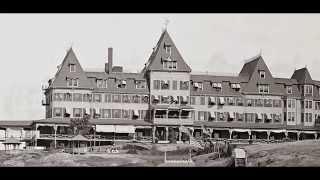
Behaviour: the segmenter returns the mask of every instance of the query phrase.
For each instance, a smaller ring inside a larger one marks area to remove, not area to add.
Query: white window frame
[[[259,74],[260,78],[265,79],[265,71],[261,70],[260,72],[259,70]],[[260,76],[263,75],[263,77]]]
[[[144,80],[136,80],[135,83],[135,88],[138,89],[146,89],[146,81]],[[144,87],[138,87],[139,82],[140,83],[144,83]]]
[[[69,64],[69,71],[71,72],[76,72],[76,65],[74,64]],[[73,71],[72,71],[72,67],[74,67]]]
[[[260,84],[259,86],[258,84],[258,90],[260,94],[266,94],[270,92],[269,89],[269,85],[264,85]],[[261,89],[262,91],[263,92],[260,91]],[[264,91],[267,90],[267,92]]]
[[[292,94],[292,86],[287,86],[287,94]],[[289,91],[290,91],[290,92],[289,93]]]

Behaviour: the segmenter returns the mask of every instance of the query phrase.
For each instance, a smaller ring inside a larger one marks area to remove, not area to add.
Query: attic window
[[[76,72],[76,68],[75,64],[69,64],[70,73],[71,72]]]
[[[239,83],[231,83],[231,88],[237,90],[239,90],[241,87]]]
[[[292,86],[287,86],[287,94],[292,94]]]
[[[193,84],[194,88],[196,88],[200,90],[203,90],[203,83],[201,82],[194,82]]]
[[[265,71],[261,70],[262,71],[259,71],[260,78],[265,79]]]
[[[107,88],[107,80],[100,79],[96,79],[97,88]]]
[[[213,88],[216,88],[221,89],[222,87],[221,83],[214,82],[211,84]]]
[[[118,83],[117,87],[120,88],[125,88],[126,86],[126,80],[119,80]]]
[[[70,87],[78,87],[79,83],[78,84],[78,79],[74,78],[66,78],[67,80],[67,86]]]

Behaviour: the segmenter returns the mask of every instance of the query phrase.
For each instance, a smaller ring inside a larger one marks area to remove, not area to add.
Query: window
[[[73,93],[73,101],[81,102],[82,100],[82,94],[78,93]]]
[[[127,83],[127,82],[128,81],[119,79],[117,80],[116,81],[117,88],[125,88]]]
[[[121,118],[121,109],[112,109],[112,118]]]
[[[198,120],[206,120],[207,118],[206,119],[207,113],[206,111],[198,111]]]
[[[200,105],[205,105],[205,96],[201,96],[200,99]]]
[[[82,109],[80,108],[73,108],[73,117],[82,117]]]
[[[272,99],[264,99],[264,107],[272,107]]]
[[[122,102],[125,103],[130,103],[130,99],[129,95],[122,95]]]
[[[102,102],[102,98],[101,94],[94,94],[93,97],[93,102]]]
[[[135,81],[136,87],[136,89],[145,89],[146,87],[146,81],[144,80],[137,80]]]
[[[263,107],[263,99],[255,99],[255,106],[258,107]]]
[[[112,102],[120,103],[121,101],[121,95],[117,95],[115,94],[113,95],[112,96]]]
[[[62,93],[54,93],[54,100],[57,101],[63,101],[64,97],[64,94]]]
[[[287,86],[287,94],[292,94],[292,86]]]
[[[170,89],[170,84],[169,86],[170,82],[168,79],[167,81],[161,80],[160,83],[161,89],[167,89],[165,90]]]
[[[62,117],[62,108],[53,108],[53,116],[56,117]]]
[[[320,110],[320,102],[315,102],[315,110]]]
[[[64,101],[72,101],[72,94],[70,93],[64,93]]]
[[[140,96],[138,95],[133,95],[132,98],[132,103],[140,103]]]
[[[83,97],[83,101],[86,102],[91,102],[92,100],[92,94],[84,94]]]
[[[265,71],[261,71],[263,70],[259,71],[260,78],[265,79]]]
[[[309,103],[309,109],[312,109],[312,101],[309,101],[308,105]]]
[[[259,94],[260,93],[269,93],[269,85],[258,85]]]
[[[69,64],[70,72],[76,72],[76,68],[75,64]]]
[[[169,104],[169,96],[161,96],[161,103],[165,104]]]
[[[97,88],[107,88],[107,80],[99,79],[96,80]]]
[[[153,86],[155,87],[153,88],[157,90],[160,89],[160,80],[154,80]]]
[[[78,79],[67,78],[67,86],[70,87],[78,87],[79,83],[78,85]]]
[[[304,85],[304,95],[312,95],[313,93],[313,86],[311,85]]]
[[[273,100],[273,107],[281,107],[281,100]]]
[[[189,81],[180,81],[180,90],[189,90]]]
[[[122,110],[122,118],[125,119],[130,119],[130,110]]]
[[[102,118],[111,118],[111,109],[102,109],[102,110],[101,114]]]
[[[196,97],[190,97],[190,103],[191,105],[195,105],[195,103]]]
[[[177,82],[178,81],[174,80],[172,82],[172,88],[173,90],[177,90]]]
[[[292,106],[291,100],[287,100],[287,107],[289,108],[293,107]]]
[[[147,95],[143,95],[141,99],[142,103],[149,103],[149,96]]]
[[[164,60],[163,62],[162,60],[163,68],[163,69],[174,70],[178,69],[177,68],[177,62],[175,61],[170,61]]]
[[[236,98],[236,102],[237,106],[243,106],[243,98],[238,98],[240,97]]]
[[[246,105],[249,107],[253,106],[253,100],[251,99],[247,99],[246,101]]]
[[[112,98],[111,100],[111,94],[105,94],[105,102],[111,102]]]

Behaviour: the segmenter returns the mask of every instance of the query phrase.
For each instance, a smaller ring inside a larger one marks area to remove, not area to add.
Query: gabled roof
[[[304,68],[300,68],[302,69],[295,70],[291,78],[291,79],[295,79],[297,80],[299,84],[312,84],[314,83],[309,72],[307,68],[306,67]]]
[[[188,65],[184,60],[167,31],[168,30],[164,30],[160,37],[160,38],[149,59],[142,71],[142,73],[144,73],[148,71],[169,71],[163,69],[162,60],[168,56],[165,50],[164,46],[166,45],[170,45],[171,47],[171,59],[177,62],[177,69],[175,70],[169,70],[175,72],[191,72],[191,68]]]
[[[281,78],[274,78],[275,82],[276,83],[288,85],[291,85],[298,84],[297,80],[295,79]]]
[[[247,81],[250,79],[260,59],[262,59],[261,55],[259,54],[260,55],[250,58],[252,59],[247,60],[247,61],[242,68],[239,74],[239,76],[244,78],[248,80]]]
[[[91,84],[81,66],[72,48],[70,48],[67,53],[54,78],[50,87],[56,88],[57,87],[67,87],[67,83],[66,79],[69,78],[78,78],[79,81],[77,82],[79,83],[78,88],[91,88]],[[74,64],[76,68],[76,72],[70,72],[69,67],[70,64]]]

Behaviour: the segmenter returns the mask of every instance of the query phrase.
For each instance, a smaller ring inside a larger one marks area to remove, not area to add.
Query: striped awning
[[[115,132],[118,133],[135,133],[135,127],[130,125],[115,125]]]
[[[115,132],[115,126],[113,125],[96,125],[96,132]]]

